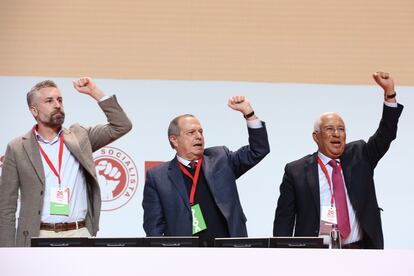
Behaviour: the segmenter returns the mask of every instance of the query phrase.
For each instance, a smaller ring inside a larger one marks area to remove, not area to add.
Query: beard
[[[59,128],[63,125],[65,117],[65,113],[64,112],[60,110],[56,110],[49,115],[39,114],[39,121],[40,121],[45,125],[52,128]]]

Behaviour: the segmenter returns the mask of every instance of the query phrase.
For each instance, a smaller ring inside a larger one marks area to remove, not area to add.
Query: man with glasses
[[[377,201],[373,177],[376,165],[388,150],[391,143],[396,137],[398,120],[404,107],[397,103],[393,80],[387,72],[376,72],[372,76],[376,82],[384,91],[384,103],[382,117],[378,128],[374,135],[367,142],[360,140],[346,144],[346,131],[344,122],[338,114],[333,112],[323,113],[316,121],[314,127],[313,138],[318,146],[318,152],[287,164],[280,189],[280,194],[276,210],[273,231],[273,236],[318,236],[329,235],[333,228],[338,228],[343,248],[363,248],[384,249],[380,212]]]

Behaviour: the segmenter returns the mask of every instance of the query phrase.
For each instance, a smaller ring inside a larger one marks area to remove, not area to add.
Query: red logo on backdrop
[[[149,170],[165,162],[166,161],[145,161],[145,173]]]
[[[94,158],[95,166],[101,191],[102,205],[102,211],[112,211],[120,208],[129,202],[136,192],[138,183],[138,172],[134,162],[125,152],[117,148],[111,147],[104,147],[94,154]]]

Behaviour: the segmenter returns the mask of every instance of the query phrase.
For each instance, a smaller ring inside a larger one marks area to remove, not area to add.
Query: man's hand
[[[246,97],[242,96],[234,96],[228,99],[228,106],[234,110],[239,111],[245,116],[253,112],[253,108],[252,108],[250,103]],[[252,120],[257,119],[256,115],[254,115],[248,118],[246,119],[248,120]]]
[[[396,102],[395,95],[395,87],[393,78],[391,77],[389,73],[385,72],[376,72],[372,75],[376,83],[380,86],[381,86],[384,91],[384,97],[386,101],[391,102]]]
[[[98,101],[103,97],[106,95],[96,86],[96,85],[91,78],[87,77],[83,77],[75,81],[73,81],[73,85],[74,87],[78,92],[86,94],[91,96]]]

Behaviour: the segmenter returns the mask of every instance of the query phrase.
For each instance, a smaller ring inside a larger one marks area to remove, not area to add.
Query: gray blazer
[[[41,212],[43,204],[45,179],[44,171],[39,150],[33,133],[30,131],[23,136],[15,138],[8,144],[5,156],[5,160],[2,171],[0,186],[0,246],[30,246],[30,238],[39,235],[41,219]],[[132,128],[132,124],[118,103],[115,96],[98,103],[107,118],[108,124],[91,127],[83,127],[78,124],[74,124],[68,129],[63,129],[64,143],[79,162],[84,171],[87,184],[88,204],[88,212],[86,218],[86,225],[90,233],[95,236],[99,229],[99,220],[101,205],[100,191],[95,169],[92,153],[121,137]],[[16,231],[16,213],[18,193],[20,189],[20,212]]]

